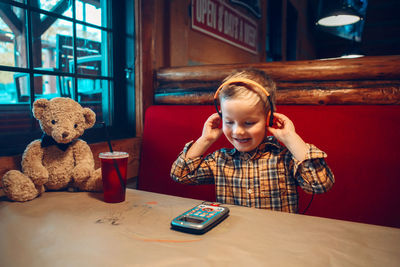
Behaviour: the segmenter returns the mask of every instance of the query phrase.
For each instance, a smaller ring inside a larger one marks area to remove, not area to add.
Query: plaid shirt
[[[300,162],[294,158],[288,149],[280,144],[275,137],[269,136],[253,152],[240,152],[235,149],[221,149],[203,158],[203,156],[192,159],[185,159],[186,153],[194,141],[187,143],[172,167],[171,172],[172,179],[178,182],[186,184],[205,184],[216,183],[216,198],[218,202],[222,203],[297,213],[298,209],[298,197],[297,186],[302,187],[307,193],[323,193],[329,190],[334,184],[334,176],[324,159],[327,155],[313,145],[307,144],[309,148],[306,159]]]

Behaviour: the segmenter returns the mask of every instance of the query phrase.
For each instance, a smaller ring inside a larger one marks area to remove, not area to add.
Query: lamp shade
[[[333,27],[341,26],[346,25],[353,24],[363,19],[364,14],[363,13],[363,9],[366,4],[366,0],[320,0],[319,3],[318,9],[317,24],[322,26]]]

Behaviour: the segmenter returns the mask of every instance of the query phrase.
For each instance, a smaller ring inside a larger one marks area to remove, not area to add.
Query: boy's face
[[[223,119],[223,124],[222,129],[225,135],[232,145],[239,151],[244,152],[248,152],[253,150],[261,143],[265,136],[266,132],[266,123],[267,117],[261,103],[254,105],[249,104],[247,101],[239,99],[226,99],[221,102],[221,108]]]

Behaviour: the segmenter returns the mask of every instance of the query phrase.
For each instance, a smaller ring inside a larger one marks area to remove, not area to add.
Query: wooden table
[[[0,201],[0,266],[244,266],[400,266],[400,229],[392,228],[293,214],[227,205],[230,209],[230,216],[215,228],[203,235],[193,235],[170,230],[170,221],[179,214],[201,202],[197,200],[182,198],[128,189],[126,202],[111,205],[102,201],[102,194],[87,193],[47,192],[40,197],[30,202],[20,203],[5,201]]]

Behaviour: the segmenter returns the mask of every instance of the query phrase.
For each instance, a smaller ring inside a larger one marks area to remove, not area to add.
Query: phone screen
[[[204,219],[190,217],[186,216],[183,216],[177,220],[187,222],[194,223],[201,223],[205,221]]]

